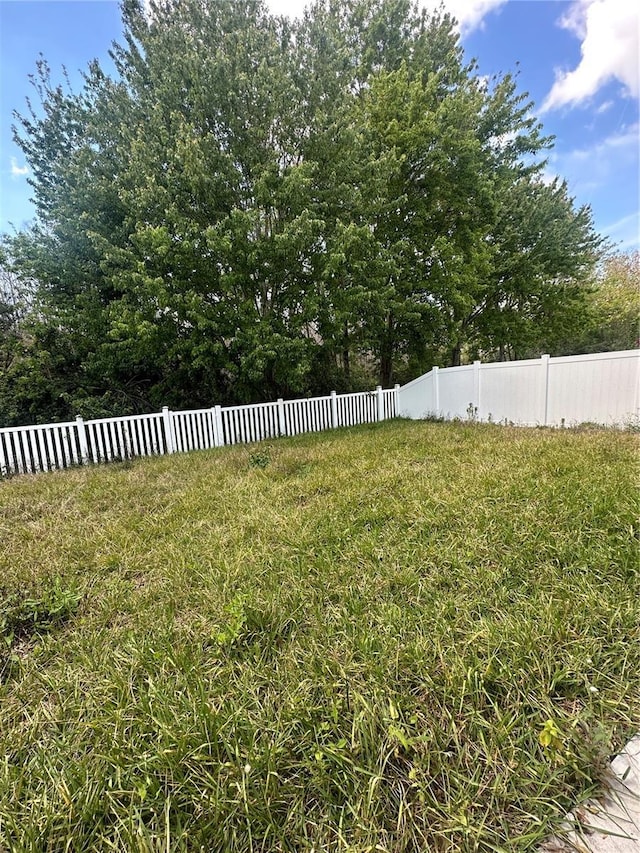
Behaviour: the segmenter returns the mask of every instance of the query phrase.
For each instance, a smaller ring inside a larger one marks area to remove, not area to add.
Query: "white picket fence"
[[[394,389],[338,395],[334,392],[323,397],[236,406],[172,412],[166,407],[159,413],[84,421],[80,416],[70,422],[0,429],[0,477],[66,468],[75,465],[106,462],[144,456],[161,455],[251,442],[384,420],[397,416],[397,398],[399,386]]]
[[[436,368],[399,389],[397,415],[419,419],[430,416],[510,423],[533,426],[571,426],[587,422],[611,426],[626,426],[640,423],[640,350],[623,351],[551,358],[545,354],[539,359],[481,364],[478,360],[470,365],[440,369]]]

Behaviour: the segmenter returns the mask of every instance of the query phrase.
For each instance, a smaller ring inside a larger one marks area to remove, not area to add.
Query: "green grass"
[[[533,851],[572,802],[596,789],[607,759],[640,725],[640,591],[634,529],[637,517],[637,436],[613,431],[554,431],[402,421],[256,445],[21,478],[0,485],[0,851],[437,851]]]

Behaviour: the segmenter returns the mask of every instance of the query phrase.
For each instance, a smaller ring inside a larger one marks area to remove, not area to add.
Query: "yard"
[[[637,544],[637,436],[613,431],[549,431],[481,425],[397,421],[259,444],[11,479],[0,486],[0,851],[390,851],[533,851],[567,808],[596,787],[608,756],[640,727],[640,598]]]

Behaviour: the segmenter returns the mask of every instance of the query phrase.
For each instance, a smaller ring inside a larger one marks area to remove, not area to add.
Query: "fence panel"
[[[506,421],[530,426],[543,425],[545,421],[546,370],[545,362],[539,359],[516,362],[504,362],[480,365],[480,403],[478,407],[478,416],[480,420]],[[519,366],[514,370],[511,364]]]
[[[561,357],[549,359],[549,380],[548,423],[559,427],[563,422],[567,426],[588,422],[611,425],[625,425],[637,421],[639,413],[640,371],[640,353],[636,351],[624,351],[614,353],[587,355],[575,358]]]
[[[119,418],[107,418],[85,421],[84,426],[87,442],[88,462],[99,463],[128,459],[134,457],[153,455],[161,455],[167,452],[167,443],[161,414],[153,414],[132,416]]]
[[[262,403],[258,404],[221,408],[221,413],[223,428],[223,444],[231,444],[255,442],[279,436],[278,409],[278,403]],[[212,446],[214,446],[212,436]]]
[[[401,387],[398,391],[398,410],[396,414],[402,417],[408,417],[418,419],[438,414],[439,407],[435,392],[438,371],[436,367],[435,369]]]
[[[468,409],[474,398],[474,370],[472,365],[445,369],[439,370],[439,411],[447,418],[468,418]]]
[[[77,424],[74,422],[51,425],[42,425],[0,429],[0,476],[25,473],[34,473],[65,468],[80,461],[77,430]]]
[[[391,419],[397,416],[396,407],[397,391],[393,388],[392,390],[383,390],[383,411],[384,419]]]
[[[377,392],[358,392],[344,395],[338,395],[336,398],[338,422],[338,426],[344,427],[351,426],[362,423],[368,423],[378,421],[377,400]]]

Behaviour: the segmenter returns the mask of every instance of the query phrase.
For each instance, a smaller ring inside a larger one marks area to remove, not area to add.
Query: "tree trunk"
[[[348,322],[345,322],[344,327],[343,341],[342,362],[344,372],[347,383],[350,383],[350,361],[349,338],[349,333]]]
[[[460,344],[456,344],[451,351],[451,366],[460,366],[461,362],[461,348]]]
[[[387,318],[387,324],[386,333],[382,342],[380,357],[380,381],[382,386],[388,388],[392,387],[393,373],[393,317],[390,313]]]

